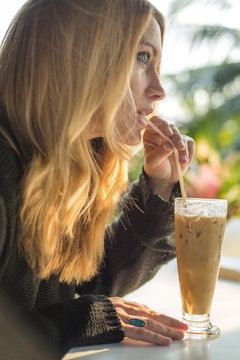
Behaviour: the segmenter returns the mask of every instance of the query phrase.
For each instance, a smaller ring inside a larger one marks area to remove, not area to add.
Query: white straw
[[[172,142],[167,136],[163,134],[161,130],[157,127],[143,114],[144,118],[144,121],[154,130],[158,133],[165,139],[172,144],[174,153],[177,171],[179,180],[182,197],[184,201],[185,201],[187,197],[186,194],[184,186],[183,177],[183,176],[179,160],[178,152],[176,148],[174,146]]]

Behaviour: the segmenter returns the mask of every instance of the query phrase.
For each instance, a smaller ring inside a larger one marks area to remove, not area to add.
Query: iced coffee
[[[216,282],[218,276],[220,261],[221,251],[225,227],[225,217],[184,216],[176,215],[175,221],[178,268],[179,278],[182,298],[183,310],[190,314],[208,314],[210,310]]]
[[[221,252],[225,228],[227,208],[227,204],[226,200],[206,199],[187,199],[185,202],[181,199],[175,199],[175,227],[176,243],[177,259],[179,279],[182,301],[183,313],[186,318],[194,316],[195,321],[198,316],[203,315],[209,316],[217,278],[219,272]]]

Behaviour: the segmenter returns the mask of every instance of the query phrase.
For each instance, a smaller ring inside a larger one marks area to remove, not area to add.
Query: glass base
[[[196,339],[194,340],[201,339],[206,339],[217,338],[220,334],[220,329],[217,327],[211,324],[210,319],[210,315],[208,314],[198,315],[194,315],[183,312],[183,321],[188,324],[188,329],[185,333],[185,339]]]

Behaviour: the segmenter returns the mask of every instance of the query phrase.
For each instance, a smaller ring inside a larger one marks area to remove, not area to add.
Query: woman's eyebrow
[[[140,45],[143,45],[151,47],[153,51],[153,53],[155,57],[158,56],[159,53],[161,56],[161,52],[159,52],[155,46],[150,42],[148,41],[142,40],[141,42],[140,40]]]

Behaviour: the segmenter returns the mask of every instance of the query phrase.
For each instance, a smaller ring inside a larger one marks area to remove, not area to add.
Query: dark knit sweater
[[[20,205],[20,185],[23,172],[21,163],[15,152],[6,141],[0,134],[0,292],[14,300],[20,312],[31,318],[34,323],[45,335],[48,339],[58,347],[61,356],[74,346],[119,342],[123,339],[124,333],[114,306],[107,296],[123,296],[139,287],[154,276],[160,265],[167,262],[175,256],[175,247],[173,239],[174,222],[173,217],[173,198],[179,194],[179,189],[176,185],[169,202],[165,202],[157,196],[152,194],[144,172],[140,176],[139,182],[134,184],[122,205],[123,209],[119,219],[113,225],[113,233],[106,231],[105,242],[106,256],[98,274],[91,281],[76,287],[60,283],[57,276],[53,276],[48,280],[40,280],[19,254],[17,245],[20,227],[20,223],[18,214]],[[134,199],[134,203],[128,201],[129,198]]]

